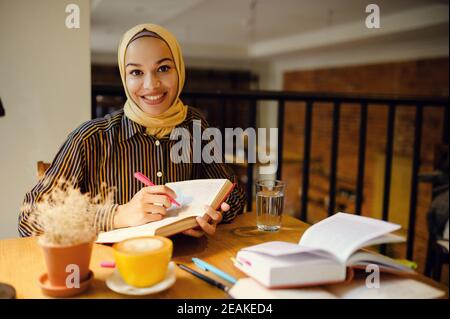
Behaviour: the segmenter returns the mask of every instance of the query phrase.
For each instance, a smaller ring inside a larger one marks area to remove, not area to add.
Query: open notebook
[[[222,202],[226,200],[235,185],[227,179],[198,179],[164,184],[174,190],[177,195],[176,201],[181,204],[181,208],[173,205],[167,210],[167,214],[162,220],[138,226],[119,229],[107,232],[100,233],[98,237],[97,243],[113,243],[130,238],[144,236],[157,235],[166,237],[197,226],[196,217],[204,215],[204,206],[209,205],[215,209],[219,208]]]

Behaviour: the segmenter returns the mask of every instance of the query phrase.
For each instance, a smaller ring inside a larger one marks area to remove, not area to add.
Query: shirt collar
[[[145,132],[145,128],[141,125],[131,120],[124,114],[123,114],[121,122],[120,141],[128,140],[136,134],[140,132],[142,133]]]
[[[124,114],[122,115],[121,126],[121,130],[119,139],[120,141],[124,141],[129,139],[139,132],[144,134],[146,129],[145,128],[145,127],[135,122],[130,119]],[[189,123],[188,116],[183,122],[176,126],[177,127],[183,127],[187,129],[189,129],[190,121]],[[164,138],[169,138],[168,136]]]

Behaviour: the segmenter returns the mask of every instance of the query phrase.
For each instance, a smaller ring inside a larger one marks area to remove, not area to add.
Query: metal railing
[[[302,180],[302,193],[300,207],[300,219],[306,222],[308,214],[308,199],[311,159],[312,121],[314,108],[317,103],[331,103],[333,107],[333,117],[331,139],[329,190],[329,197],[328,214],[331,215],[335,212],[336,204],[337,165],[339,156],[338,152],[339,138],[341,105],[346,104],[359,105],[360,109],[359,136],[355,210],[355,214],[361,214],[364,195],[364,178],[367,134],[368,108],[383,105],[388,107],[384,185],[382,209],[382,219],[387,221],[389,217],[389,211],[395,125],[395,118],[397,106],[415,107],[415,120],[412,173],[407,241],[406,257],[412,261],[414,244],[418,191],[418,176],[420,164],[421,141],[424,111],[428,107],[441,107],[445,109],[442,138],[442,142],[448,144],[448,97],[425,98],[421,97],[407,97],[311,93],[267,91],[186,91],[182,93],[182,99],[189,99],[194,106],[200,99],[216,99],[223,102],[219,106],[223,115],[226,101],[248,101],[250,114],[248,126],[256,129],[256,110],[258,101],[275,101],[278,105],[278,127],[283,128],[286,102],[305,102],[305,111]],[[94,105],[96,95],[123,95],[123,89],[119,87],[100,87],[94,86],[92,92],[92,100]],[[252,187],[254,163],[247,163],[247,210],[252,211]],[[277,178],[281,179],[283,165],[282,160],[284,135],[282,128],[278,133],[278,163]],[[225,129],[225,121],[221,125],[221,129]]]

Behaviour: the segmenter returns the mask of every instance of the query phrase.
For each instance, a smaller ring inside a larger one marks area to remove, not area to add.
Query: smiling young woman
[[[171,52],[167,45],[163,40],[156,36],[152,36],[147,32],[141,32],[139,38],[133,40],[128,46],[125,57],[126,84],[128,92],[133,100],[140,108],[144,112],[152,116],[157,116],[168,110],[177,96],[178,84],[178,75]]]
[[[139,225],[164,218],[167,209],[170,205],[165,195],[176,197],[175,193],[163,184],[170,182],[202,178],[224,178],[233,179],[233,171],[224,163],[175,163],[171,161],[170,150],[179,141],[168,138],[174,128],[184,128],[189,130],[192,138],[192,121],[201,120],[202,131],[209,126],[197,110],[184,104],[179,97],[183,87],[185,78],[185,66],[178,42],[170,32],[160,26],[152,24],[143,24],[134,27],[125,33],[120,42],[118,52],[118,64],[127,99],[123,109],[113,114],[84,123],[70,134],[62,146],[42,179],[25,196],[23,208],[19,217],[19,232],[22,236],[39,235],[42,231],[32,217],[34,206],[55,188],[61,179],[71,182],[76,187],[93,195],[100,194],[106,199],[108,190],[113,190],[114,203],[105,205],[96,215],[95,222],[99,231],[107,231],[117,228]],[[206,233],[211,235],[215,232],[217,224],[222,221],[230,221],[244,209],[245,195],[239,184],[218,212],[210,207],[205,209],[205,217],[197,219],[199,226],[184,233],[188,235],[198,237]],[[144,187],[132,175],[139,170],[159,186]]]

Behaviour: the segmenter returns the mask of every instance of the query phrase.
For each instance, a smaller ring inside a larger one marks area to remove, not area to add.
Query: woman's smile
[[[151,106],[161,104],[165,99],[167,95],[167,92],[162,92],[164,93],[150,94],[140,96],[140,98],[144,104],[151,105]]]

